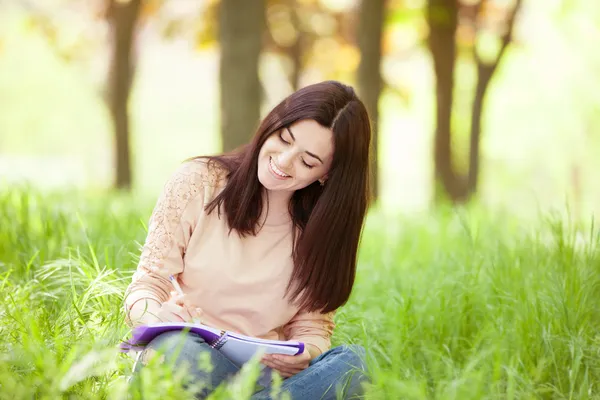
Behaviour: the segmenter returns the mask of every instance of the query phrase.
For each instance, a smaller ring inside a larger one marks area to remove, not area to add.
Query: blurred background
[[[26,183],[42,189],[118,189],[155,197],[169,175],[185,157],[217,153],[247,142],[268,110],[297,88],[326,79],[336,79],[355,87],[371,112],[376,136],[374,151],[375,195],[381,208],[396,212],[426,211],[441,198],[460,204],[474,200],[492,209],[506,209],[525,216],[544,210],[565,210],[578,219],[600,210],[600,96],[600,2],[596,0],[91,0],[0,0],[0,187]]]

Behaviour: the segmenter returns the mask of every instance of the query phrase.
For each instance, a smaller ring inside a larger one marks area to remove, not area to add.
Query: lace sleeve
[[[331,346],[331,338],[335,326],[334,319],[335,311],[330,313],[324,314],[316,312],[310,313],[304,312],[300,312],[289,321],[283,328],[284,336],[289,340],[303,341],[314,346],[322,353],[328,350]]]
[[[128,311],[138,301],[142,299],[150,299],[162,303],[168,300],[172,286],[169,280],[169,275],[177,275],[183,271],[183,256],[194,227],[195,213],[203,212],[204,187],[215,183],[216,176],[214,172],[207,170],[206,163],[199,161],[190,161],[181,165],[166,183],[162,192],[158,199],[149,221],[147,236],[141,252],[139,263],[125,294],[125,306]],[[198,206],[190,207],[190,203]]]

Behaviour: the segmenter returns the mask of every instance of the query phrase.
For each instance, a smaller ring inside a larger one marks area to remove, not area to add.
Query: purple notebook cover
[[[171,325],[151,326],[146,326],[144,325],[136,327],[132,330],[132,338],[125,342],[121,343],[121,349],[125,352],[134,349],[141,349],[153,339],[164,332],[189,329],[189,332],[197,334],[203,338],[206,342],[210,343],[218,339],[219,335],[214,334],[214,333],[199,327],[186,327],[176,324]]]
[[[211,343],[219,339],[220,336],[210,331],[198,326],[183,326],[175,323],[157,326],[146,326],[144,325],[136,327],[132,330],[132,338],[120,344],[121,352],[127,352],[131,350],[141,350],[153,339],[164,332],[189,329],[189,332],[197,334],[204,339],[207,343]],[[274,341],[274,345],[289,347],[299,347],[296,354],[301,354],[304,350],[304,343],[300,342],[294,343],[287,343]],[[254,342],[249,338],[228,331],[227,336],[241,340],[260,344],[260,342]]]

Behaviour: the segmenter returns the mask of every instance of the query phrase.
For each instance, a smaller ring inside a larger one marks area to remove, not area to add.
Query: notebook
[[[128,341],[121,343],[121,351],[125,352],[142,350],[154,338],[163,333],[170,331],[187,330],[200,336],[212,347],[218,350],[239,367],[249,361],[258,351],[262,351],[266,354],[274,354],[297,355],[304,352],[304,343],[296,341],[267,340],[243,335],[233,332],[220,330],[196,323],[181,323],[165,322],[136,326],[132,332],[132,338]]]

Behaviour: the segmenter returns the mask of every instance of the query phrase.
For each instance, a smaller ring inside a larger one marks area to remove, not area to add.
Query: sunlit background
[[[140,388],[128,384],[134,360],[117,352],[117,345],[131,334],[124,321],[123,296],[139,261],[152,209],[166,180],[186,157],[214,154],[248,141],[263,114],[297,88],[332,78],[353,85],[371,112],[378,139],[378,198],[365,223],[351,299],[337,311],[332,345],[359,344],[365,347],[372,384],[368,399],[597,399],[600,379],[600,232],[594,217],[600,207],[600,0],[0,0],[0,365],[0,399],[185,399],[182,373],[174,373],[169,363],[144,367],[147,374]],[[249,369],[218,393],[215,399],[248,399],[254,387]],[[477,127],[481,126],[480,146],[471,146]]]
[[[514,36],[493,77],[484,104],[478,199],[487,204],[527,215],[542,210],[567,209],[581,219],[600,210],[600,181],[597,177],[600,159],[600,2],[594,0],[525,0],[515,21]],[[110,188],[114,179],[114,136],[104,88],[110,59],[109,30],[101,1],[45,0],[0,0],[0,186],[28,182],[40,188]],[[218,1],[145,1],[137,28],[135,53],[137,66],[129,104],[133,190],[155,197],[169,175],[185,157],[221,152],[219,109],[219,46],[215,11]],[[425,0],[396,0],[387,2],[383,29],[381,71],[385,83],[379,102],[379,154],[380,204],[389,211],[406,212],[429,209],[433,198],[433,139],[435,120],[435,75],[426,39]],[[299,86],[334,78],[356,86],[356,72],[362,57],[355,36],[360,4],[358,0],[296,0],[303,31],[297,32],[289,19],[289,1],[267,1],[267,34],[259,65],[263,89],[262,115],[294,89],[290,81],[291,59],[276,49],[306,35]],[[456,169],[465,172],[469,149],[470,110],[475,82],[475,66],[469,53],[459,51],[456,71],[452,142]],[[497,42],[483,34],[476,40],[483,53],[496,51]],[[457,42],[472,40],[469,31],[458,29]],[[500,8],[512,1],[492,1]],[[255,128],[249,121],[249,133]]]

